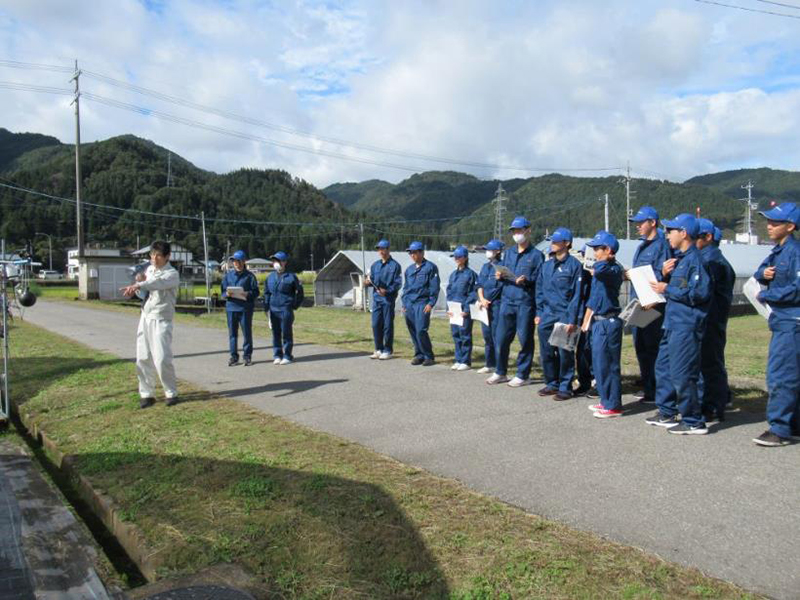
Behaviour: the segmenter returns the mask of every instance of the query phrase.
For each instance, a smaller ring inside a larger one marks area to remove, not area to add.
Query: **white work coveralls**
[[[172,341],[173,319],[179,282],[179,274],[169,263],[162,268],[158,269],[151,265],[146,272],[146,280],[137,284],[138,289],[148,292],[148,297],[143,307],[137,332],[136,363],[140,398],[154,398],[157,376],[161,382],[167,398],[177,397],[177,386],[171,345]]]

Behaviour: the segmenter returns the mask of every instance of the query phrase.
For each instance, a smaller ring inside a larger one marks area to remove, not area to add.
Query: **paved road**
[[[474,489],[522,507],[528,511],[622,542],[777,598],[800,598],[800,444],[777,449],[758,448],[749,441],[765,429],[760,415],[736,413],[708,436],[674,436],[644,423],[645,415],[630,397],[625,400],[635,408],[624,418],[601,421],[591,417],[586,398],[559,403],[537,397],[533,386],[519,389],[487,387],[475,372],[455,373],[444,366],[412,367],[404,360],[372,361],[362,354],[311,345],[297,346],[297,362],[289,366],[272,366],[266,339],[256,337],[256,363],[250,368],[227,368],[227,337],[223,331],[177,324],[174,339],[177,376],[202,387],[304,425],[350,439],[407,463],[459,480]],[[94,347],[127,358],[134,357],[135,315],[41,302],[26,312],[27,320]]]

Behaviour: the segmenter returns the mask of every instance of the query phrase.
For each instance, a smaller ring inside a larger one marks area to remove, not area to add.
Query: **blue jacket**
[[[520,254],[516,245],[506,250],[499,264],[511,270],[515,277],[525,276],[526,280],[519,285],[512,281],[506,279],[502,280],[502,303],[510,305],[522,305],[535,307],[535,286],[539,271],[544,261],[544,256],[541,251],[530,245]]]
[[[733,297],[733,291],[735,280],[735,272],[718,247],[712,245],[708,245],[700,250],[701,258],[708,268],[712,282],[712,300],[708,317],[709,321],[724,323],[728,320]]]
[[[296,275],[290,272],[277,273],[276,271],[271,273],[265,283],[264,294],[264,306],[265,312],[290,312],[300,307],[304,297],[303,287]]]
[[[222,297],[226,298],[226,311],[233,312],[254,311],[255,301],[259,294],[259,286],[255,275],[245,268],[242,272],[238,272],[234,269],[228,269],[221,282],[221,291]],[[235,298],[227,298],[227,287],[242,287],[247,295],[247,300],[243,300]]]
[[[559,261],[555,256],[545,261],[539,272],[535,287],[536,305],[536,312],[544,323],[558,322],[569,324],[579,324],[581,300],[581,288],[583,265],[574,257],[568,254],[563,261]]]
[[[402,271],[399,263],[390,257],[385,263],[380,259],[374,262],[370,268],[369,274],[370,280],[374,286],[373,293],[373,301],[376,303],[394,303],[402,286]],[[378,288],[382,288],[386,290],[386,295],[383,296],[378,293]]]
[[[711,279],[708,268],[701,259],[700,254],[696,247],[692,246],[684,253],[676,252],[677,263],[674,270],[668,275],[668,285],[664,294],[667,299],[663,329],[668,330],[682,330],[693,329],[702,332],[704,329],[712,298]]]
[[[586,307],[592,310],[595,315],[606,316],[619,314],[621,310],[619,303],[619,292],[624,276],[622,267],[615,260],[610,261],[599,261],[594,264],[593,271],[593,278],[590,295]]]
[[[453,302],[461,302],[463,312],[469,313],[469,305],[477,300],[477,275],[471,268],[467,267],[463,269],[456,269],[451,272],[446,290],[446,300]]]
[[[657,281],[663,281],[662,268],[664,261],[672,257],[672,251],[668,243],[662,230],[658,229],[654,239],[648,240],[643,238],[634,255],[632,267],[634,268],[650,264],[654,271]],[[637,297],[634,287],[631,284],[630,289],[631,300]]]
[[[477,288],[482,288],[484,298],[494,303],[500,299],[502,291],[502,283],[496,279],[494,263],[490,261],[483,265],[477,279]]]
[[[769,321],[770,328],[774,330],[782,330],[795,327],[800,321],[800,242],[792,236],[784,244],[774,246],[770,254],[759,267],[754,276],[762,284],[768,287],[759,294],[759,299],[767,303],[773,309]],[[764,270],[772,265],[776,267],[775,277],[771,280],[766,280],[763,276]]]
[[[407,268],[405,273],[402,297],[403,306],[407,308],[413,304],[421,302],[434,307],[438,299],[440,288],[440,280],[437,266],[436,265],[424,259],[419,268],[414,262]]]

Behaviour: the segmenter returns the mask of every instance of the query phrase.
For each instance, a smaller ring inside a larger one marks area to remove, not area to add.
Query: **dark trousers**
[[[655,366],[659,351],[662,334],[663,316],[643,328],[635,326],[631,328],[632,332],[635,352],[638,360],[645,398],[649,400],[654,400],[656,391],[656,381]]]
[[[405,318],[407,327],[414,347],[414,352],[415,358],[434,360],[434,355],[430,338],[428,333],[430,324],[430,312],[424,313],[426,302],[418,302],[413,304],[406,306]]]
[[[623,323],[617,316],[602,320],[594,320],[591,327],[592,364],[596,381],[596,386],[603,408],[609,410],[621,410],[622,406],[621,397],[621,350],[623,330]]]
[[[726,331],[727,323],[708,322],[702,342],[701,353],[701,375],[699,383],[699,393],[701,400],[701,407],[703,414],[707,417],[716,415],[722,416],[730,394],[725,366],[724,353],[726,341]]]
[[[471,357],[473,345],[472,334],[473,320],[465,316],[463,326],[451,325],[451,333],[455,346],[455,363],[471,365]]]
[[[239,360],[238,347],[238,331],[241,325],[243,337],[243,342],[242,349],[245,360],[252,358],[253,344],[252,328],[253,318],[253,311],[226,311],[229,336],[229,346],[230,356],[236,360]]]
[[[538,327],[538,333],[540,345],[540,361],[547,388],[566,394],[572,394],[572,381],[575,370],[575,356],[574,352],[550,345],[548,341],[556,323],[552,321],[547,323],[541,322]]]
[[[488,326],[481,322],[481,328],[484,341],[485,355],[485,366],[492,369],[496,368],[497,360],[497,349],[495,344],[495,340],[500,311],[500,301],[498,300],[490,305],[488,309],[489,322]]]
[[[776,435],[786,438],[793,434],[800,434],[800,404],[798,398],[800,394],[800,325],[779,323],[780,330],[773,329],[769,349],[766,379],[769,392],[767,415],[770,431]]]
[[[288,310],[278,312],[269,311],[270,322],[272,329],[273,358],[286,358],[292,361],[293,357],[292,351],[293,349],[293,333],[294,311]]]
[[[593,377],[592,362],[591,335],[591,329],[587,332],[581,332],[576,350],[577,375],[579,388],[583,390],[588,390],[591,386]]]
[[[498,357],[496,368],[496,374],[506,376],[511,344],[516,334],[521,347],[517,359],[517,367],[516,376],[526,381],[530,375],[534,350],[534,323],[535,311],[532,306],[524,305],[510,305],[503,302],[500,311],[495,341]]]
[[[700,371],[701,347],[703,332],[694,329],[678,330],[664,330],[660,346],[656,366],[656,405],[663,416],[675,416],[680,412],[683,422],[691,426],[705,423],[698,392],[698,382]]]
[[[372,315],[371,318],[375,350],[379,352],[386,352],[391,354],[393,350],[394,327],[395,307],[394,302],[383,302],[373,301]]]

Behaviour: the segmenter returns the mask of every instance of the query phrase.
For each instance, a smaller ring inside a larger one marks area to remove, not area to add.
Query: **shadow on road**
[[[217,395],[233,398],[258,394],[285,391],[285,393],[275,395],[275,397],[283,397],[294,394],[304,392],[327,385],[347,383],[350,379],[341,379],[319,380],[308,379],[304,380],[281,382],[272,383],[259,386],[229,390],[221,390]]]

